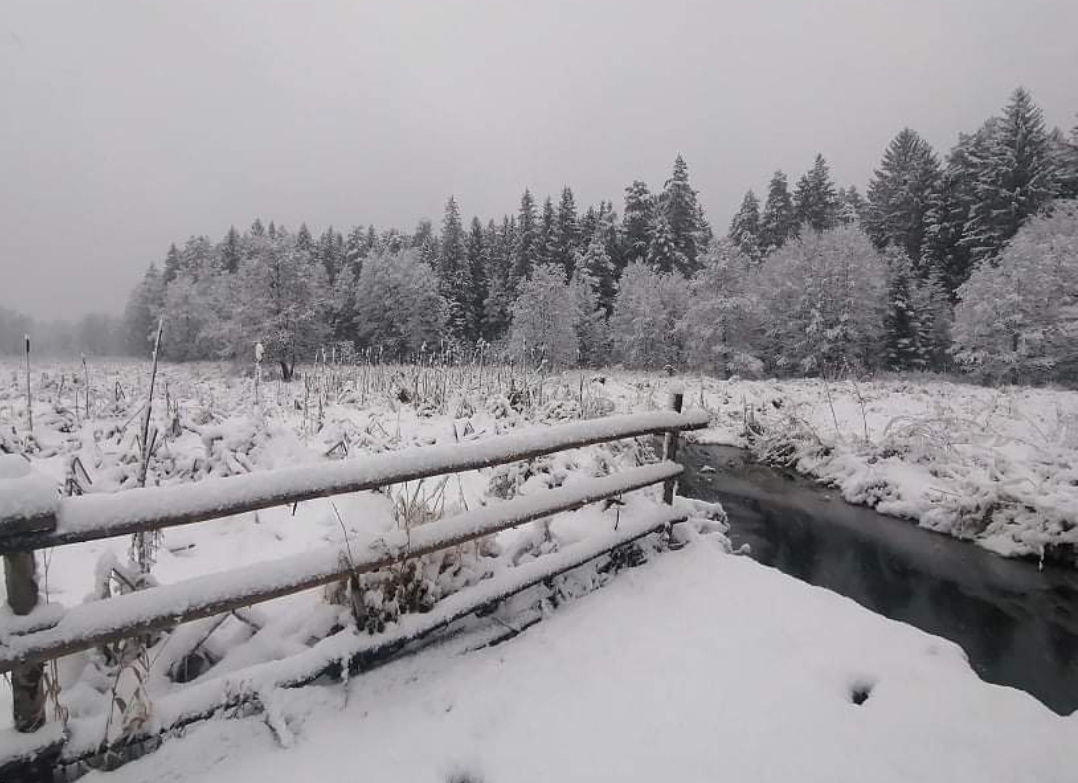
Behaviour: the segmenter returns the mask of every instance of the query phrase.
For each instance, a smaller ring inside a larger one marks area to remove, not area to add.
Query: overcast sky
[[[864,186],[889,139],[906,124],[918,130],[942,151],[1001,107],[1019,83],[1032,90],[1049,123],[1072,127],[1078,107],[1078,0],[768,0],[536,2],[202,0],[181,2],[0,0],[0,304],[44,317],[80,315],[89,310],[118,311],[149,261],[161,261],[168,244],[202,232],[217,240],[232,223],[245,228],[256,216],[314,230],[370,223],[409,229],[423,216],[439,219],[446,196],[456,194],[465,215],[495,216],[514,208],[524,186],[544,195],[570,183],[581,205],[612,197],[620,208],[624,188],[635,177],[660,187],[677,152],[683,152],[710,219],[723,232],[745,189],[764,190],[772,170],[782,168],[795,180],[821,150],[839,183]]]

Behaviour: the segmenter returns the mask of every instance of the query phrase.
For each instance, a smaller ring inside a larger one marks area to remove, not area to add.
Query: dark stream
[[[974,545],[918,528],[915,524],[843,502],[836,492],[816,486],[801,477],[749,462],[745,452],[735,447],[684,445],[682,455],[687,470],[680,487],[684,495],[722,503],[730,518],[733,545],[749,544],[753,559],[810,583],[833,590],[886,617],[903,621],[958,643],[966,652],[973,667],[984,680],[1023,689],[1058,713],[1069,714],[1078,708],[1078,572],[1070,569],[1002,558]],[[716,472],[700,471],[710,465]]]

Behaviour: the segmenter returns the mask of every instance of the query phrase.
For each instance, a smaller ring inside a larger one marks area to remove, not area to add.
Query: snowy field
[[[701,779],[725,770],[735,779],[859,780],[871,768],[874,780],[1073,780],[1075,719],[1059,719],[1025,694],[980,683],[955,647],[725,552],[723,535],[715,533],[617,578],[601,593],[578,600],[510,644],[462,657],[450,645],[368,675],[344,689],[312,689],[280,695],[292,750],[262,754],[274,742],[261,720],[218,723],[113,776],[120,780],[171,779],[279,780],[284,767],[331,772],[341,708],[367,728],[348,737],[385,779],[446,780],[457,770],[479,780],[584,779]],[[686,408],[707,408],[713,422],[703,439],[750,446],[762,457],[840,487],[847,498],[978,543],[1006,555],[1050,555],[1078,542],[1073,523],[1078,502],[1078,393],[1027,389],[992,390],[937,381],[725,381],[685,377]],[[255,384],[250,372],[221,364],[163,366],[154,400],[155,445],[147,483],[168,485],[432,444],[456,444],[533,426],[664,407],[671,381],[656,375],[605,370],[549,376],[497,368],[312,368],[303,382]],[[656,458],[650,443],[629,441],[392,489],[314,501],[165,531],[152,574],[164,584],[330,545],[372,541],[396,528],[509,497],[620,471]],[[90,363],[88,417],[84,368],[72,363],[34,367],[34,429],[29,431],[20,366],[0,365],[0,449],[24,454],[59,486],[104,493],[136,485],[139,461],[136,433],[150,373],[145,363]],[[378,582],[367,584],[359,619],[373,630],[494,574],[542,557],[614,526],[616,512],[593,507],[538,522],[424,563],[407,599]],[[355,610],[340,596],[314,591],[258,606],[246,621],[228,619],[203,647],[211,678],[299,652]],[[43,585],[50,601],[76,605],[110,588],[109,569],[128,560],[126,539],[59,547],[45,556]],[[90,653],[63,660],[61,702],[73,718],[100,714],[112,684],[110,669]],[[150,671],[152,697],[174,690],[163,658]],[[543,757],[557,769],[520,762],[545,744],[565,749]],[[851,705],[848,694],[858,683],[876,685],[864,706]],[[0,692],[0,726],[10,720],[7,691]]]

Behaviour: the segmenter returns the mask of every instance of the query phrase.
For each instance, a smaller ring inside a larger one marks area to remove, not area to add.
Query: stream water
[[[835,591],[884,616],[907,623],[960,644],[974,668],[984,680],[1023,689],[1062,715],[1078,710],[1078,573],[1070,569],[1002,558],[972,544],[922,529],[914,524],[843,502],[836,492],[815,485],[800,477],[749,461],[745,451],[733,447],[684,444],[681,457],[687,469],[679,492],[692,497],[722,503],[730,518],[733,545],[748,544],[753,559],[815,585]]]

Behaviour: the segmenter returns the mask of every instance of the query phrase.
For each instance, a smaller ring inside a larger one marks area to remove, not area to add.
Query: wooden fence
[[[0,545],[11,612],[7,622],[0,621],[0,673],[11,673],[15,730],[27,737],[25,758],[40,753],[47,735],[49,748],[64,740],[47,731],[43,675],[45,663],[62,656],[159,631],[369,572],[542,518],[661,482],[665,504],[650,518],[619,531],[596,536],[591,546],[538,559],[551,562],[510,569],[511,575],[496,586],[481,583],[443,601],[404,630],[350,642],[296,663],[273,682],[288,685],[312,680],[337,661],[370,655],[371,651],[400,645],[418,631],[430,631],[681,519],[672,508],[675,481],[683,469],[676,461],[679,432],[707,427],[705,412],[681,413],[682,395],[674,394],[668,411],[611,417],[540,428],[443,447],[438,446],[187,484],[63,498],[49,516],[32,519],[0,519]],[[647,435],[665,435],[663,461],[568,487],[545,490],[438,520],[344,557],[340,545],[65,608],[39,606],[35,551],[52,547],[215,520],[255,510],[524,460],[588,445]],[[208,695],[201,713],[211,714],[217,705]],[[43,743],[29,741],[35,732]]]

